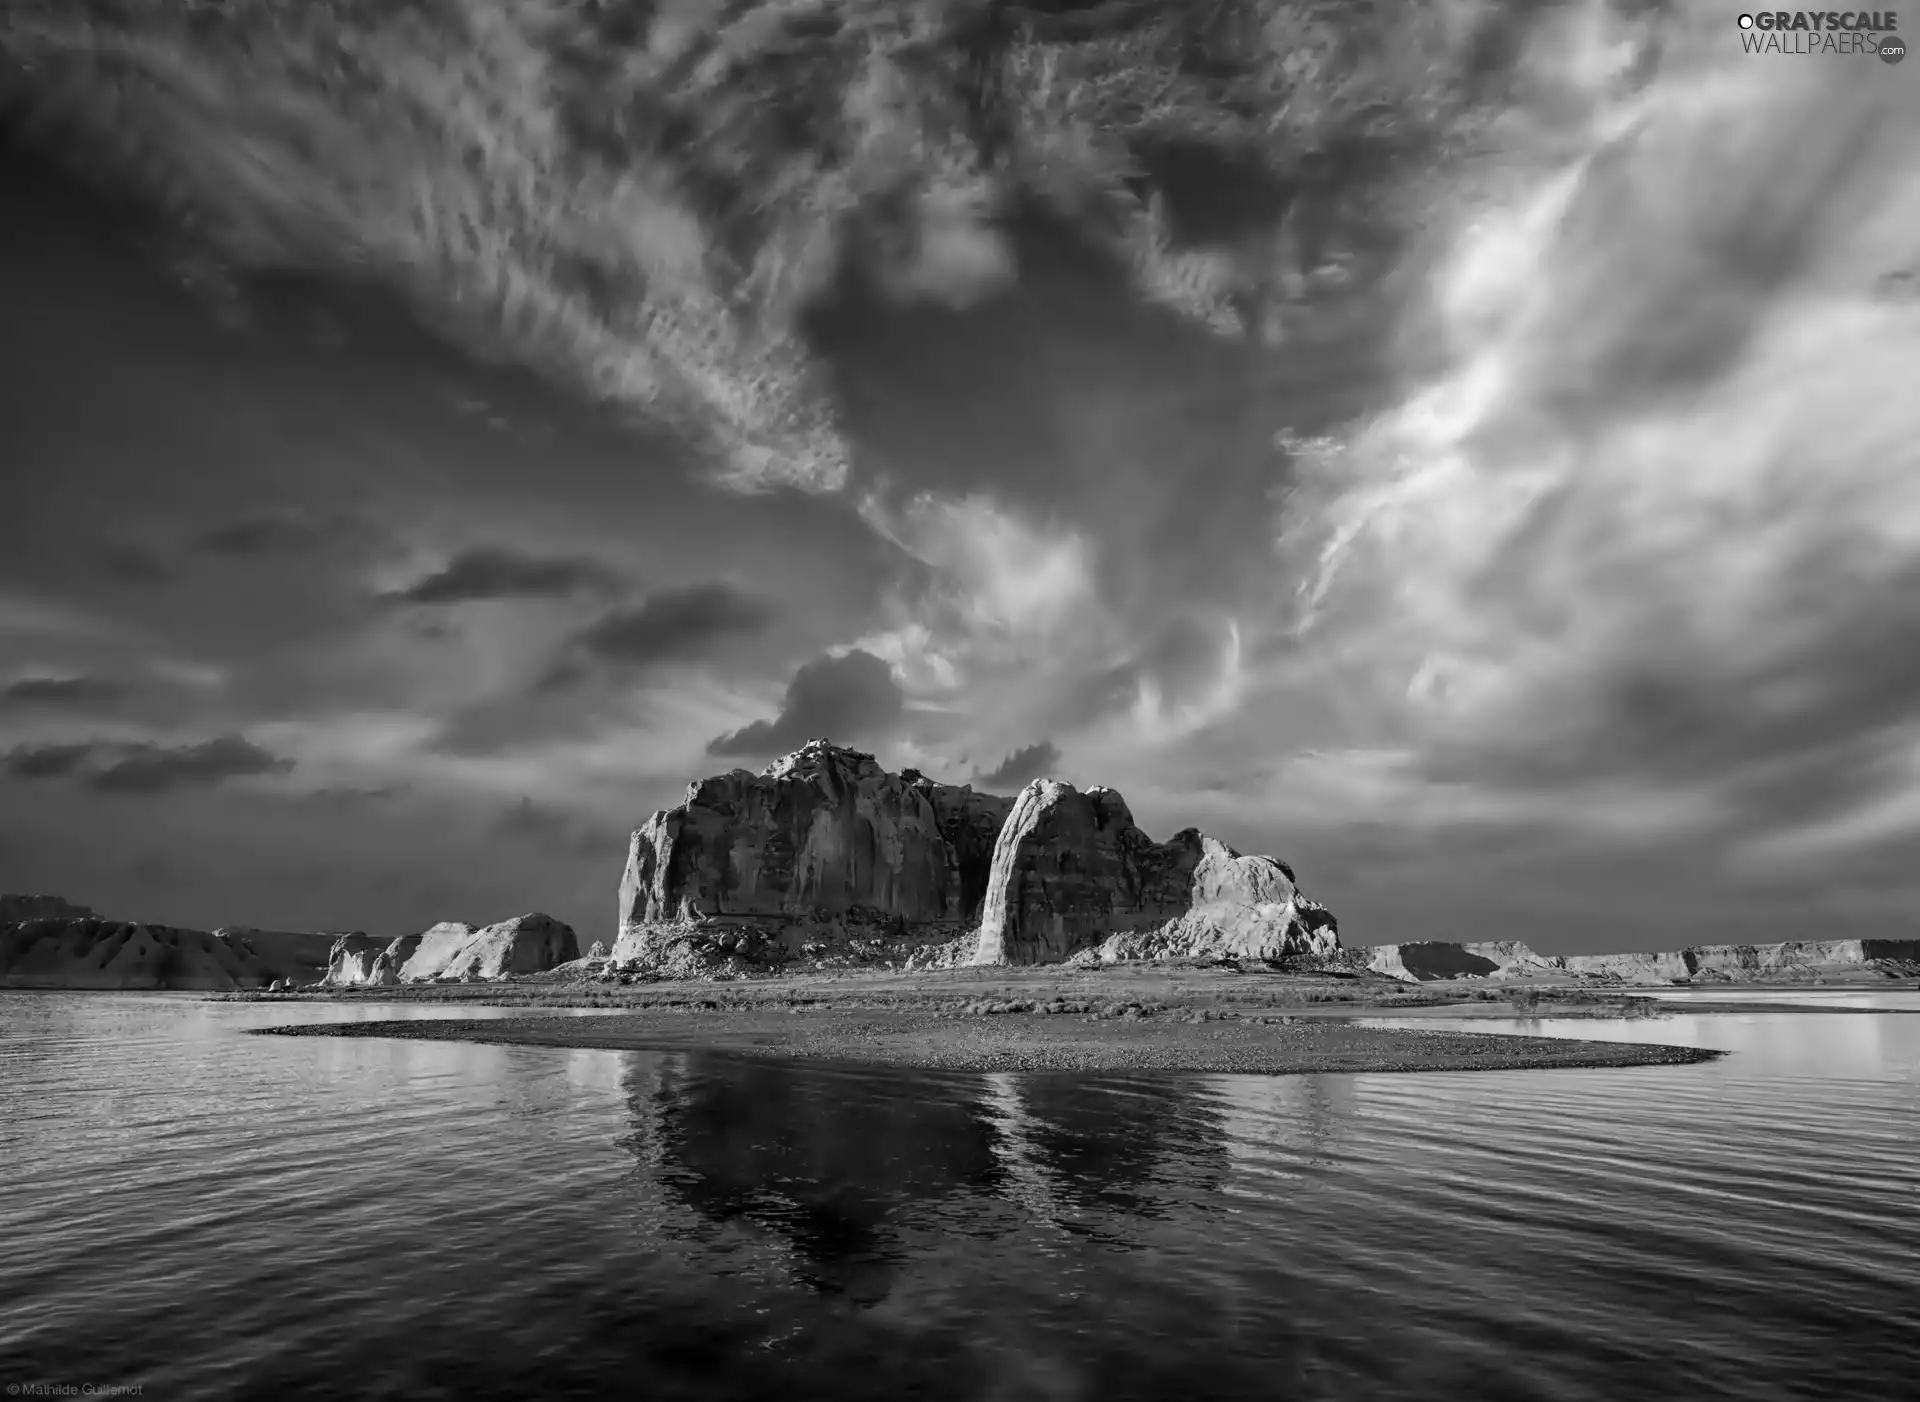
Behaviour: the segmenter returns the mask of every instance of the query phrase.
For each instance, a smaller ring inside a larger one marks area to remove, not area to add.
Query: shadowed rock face
[[[335,986],[384,986],[449,978],[496,980],[510,975],[542,972],[580,957],[573,928],[544,914],[530,913],[478,929],[463,922],[442,922],[423,932],[386,940],[358,933],[338,938],[329,954],[327,984]]]
[[[757,774],[738,770],[691,784],[681,805],[657,813],[633,835],[619,894],[620,941],[613,956],[634,957],[649,927],[720,921],[779,926],[859,914],[913,927],[957,929],[975,917],[986,888],[987,855],[1011,800],[935,783],[913,773],[891,775],[870,755],[816,740]]]
[[[997,842],[975,964],[1031,964],[1057,961],[1101,940],[1103,959],[1177,956],[1274,957],[1329,954],[1338,949],[1337,927],[1330,913],[1299,894],[1290,869],[1271,857],[1246,856],[1190,827],[1157,844],[1137,827],[1122,796],[1099,786],[1083,793],[1059,781],[1037,780],[1021,792]]]

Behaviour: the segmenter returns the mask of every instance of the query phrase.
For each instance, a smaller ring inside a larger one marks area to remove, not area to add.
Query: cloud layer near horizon
[[[1289,856],[1361,940],[1480,934],[1659,946],[1685,938],[1607,924],[1618,869],[1647,870],[1699,931],[1794,933],[1809,872],[1844,871],[1886,893],[1848,918],[1877,921],[1913,893],[1887,857],[1920,826],[1920,674],[1911,665],[1920,527],[1906,369],[1916,363],[1920,129],[1897,70],[1755,63],[1722,17],[1643,6],[1422,5],[1395,43],[1359,36],[1403,118],[1387,133],[1330,104],[1329,6],[1245,3],[1242,49],[1322,55],[1289,94],[1262,60],[1234,80],[1294,126],[1251,147],[1224,89],[1174,83],[1154,120],[1099,99],[1178,72],[1164,25],[1122,42],[1114,5],[1032,22],[997,70],[1013,128],[998,158],[925,73],[965,7],[846,6],[666,8],[620,46],[565,5],[448,6],[448,30],[243,6],[207,35],[123,27],[92,6],[20,6],[0,28],[0,50],[34,62],[53,152],[95,181],[127,178],[193,229],[186,266],[245,314],[201,332],[106,249],[77,264],[57,226],[16,234],[16,303],[40,319],[46,365],[94,366],[125,427],[69,413],[23,358],[9,411],[45,540],[79,532],[100,568],[27,550],[0,580],[0,623],[20,667],[0,680],[0,742],[22,793],[100,789],[229,792],[333,823],[350,795],[367,829],[404,833],[425,811],[571,881],[586,852],[724,758],[756,762],[824,734],[951,781],[1012,787],[1042,772],[1120,787],[1151,828],[1198,823]],[[616,90],[664,131],[702,130],[734,166],[725,200],[648,132],[581,125]],[[838,156],[776,159],[754,104],[831,98]],[[773,212],[742,223],[746,190]]]

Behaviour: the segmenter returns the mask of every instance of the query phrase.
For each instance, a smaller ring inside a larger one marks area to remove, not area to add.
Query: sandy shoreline
[[[614,1050],[673,1050],[948,1070],[1242,1072],[1273,1074],[1441,1071],[1688,1064],[1713,1059],[1718,1053],[1683,1047],[1430,1029],[1364,1027],[1354,1017],[1429,1014],[1516,1016],[1507,996],[1474,997],[1391,982],[1251,974],[1219,969],[1144,969],[1095,972],[996,970],[941,975],[822,977],[745,982],[602,986],[531,981],[500,986],[439,985],[318,995],[328,1002],[520,1008],[523,1015],[494,1019],[447,1018],[364,1021],[252,1029],[263,1035],[403,1038]],[[1644,1010],[1625,997],[1565,994],[1538,1008],[1554,1016],[1632,1016]],[[592,1018],[543,1015],[555,1006],[604,1010]]]

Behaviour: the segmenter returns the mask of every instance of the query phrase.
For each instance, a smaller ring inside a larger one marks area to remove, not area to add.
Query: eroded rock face
[[[659,812],[633,834],[619,895],[619,932],[612,958],[649,960],[667,940],[685,944],[685,932],[730,925],[765,936],[784,947],[832,937],[840,925],[887,928],[916,937],[950,935],[974,919],[986,891],[993,842],[1012,800],[883,770],[872,755],[815,740],[756,774],[740,769],[691,784],[681,805]]]
[[[462,922],[442,922],[421,933],[385,940],[363,934],[347,935],[334,942],[326,982],[331,986],[387,986],[449,978],[495,980],[518,974],[540,973],[579,958],[577,938],[571,927],[544,914],[530,913],[482,928]]]
[[[1203,956],[1276,958],[1330,953],[1338,949],[1337,927],[1330,913],[1301,895],[1287,866],[1270,857],[1246,856],[1190,827],[1159,844],[1138,828],[1122,796],[1110,789],[1096,787],[1083,793],[1060,781],[1037,780],[1020,793],[997,841],[974,964],[1055,963],[1097,942],[1103,959]]]

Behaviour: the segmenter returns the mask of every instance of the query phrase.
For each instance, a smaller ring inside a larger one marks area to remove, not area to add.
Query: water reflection
[[[634,1130],[625,1142],[648,1176],[707,1227],[745,1227],[786,1242],[795,1278],[814,1290],[869,1304],[888,1297],[897,1268],[910,1255],[905,1236],[931,1222],[977,1235],[1050,1228],[1125,1248],[1144,1244],[1141,1228],[1217,1191],[1230,1170],[1222,1112],[1199,1083],[1185,1080],[996,1075],[916,1078],[692,1055],[632,1059],[626,1075]],[[958,1197],[993,1200],[1015,1209],[1011,1214],[949,1208]]]
[[[671,1056],[635,1063],[628,1093],[635,1127],[629,1145],[658,1184],[709,1224],[743,1222],[782,1236],[792,1247],[795,1276],[813,1289],[869,1303],[885,1298],[903,1254],[894,1220],[907,1208],[955,1192],[989,1185],[999,1174],[994,1126],[976,1097],[860,1075],[727,1058]]]

